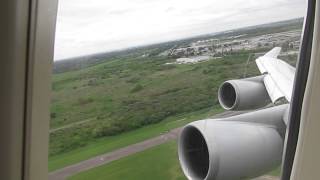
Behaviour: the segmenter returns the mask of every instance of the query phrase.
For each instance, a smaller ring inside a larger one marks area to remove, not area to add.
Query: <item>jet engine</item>
[[[283,118],[288,105],[277,106],[231,117],[219,119],[209,119],[197,121],[189,124],[184,127],[179,137],[178,150],[180,163],[183,171],[188,179],[193,180],[233,180],[250,178],[258,176],[271,170],[279,165],[281,161],[286,126]]]
[[[220,87],[218,93],[218,98],[221,105],[224,109],[229,110],[244,110],[255,109],[260,108],[270,103],[271,101],[265,87],[263,80],[264,75],[256,77],[236,80],[230,80],[223,83]]]

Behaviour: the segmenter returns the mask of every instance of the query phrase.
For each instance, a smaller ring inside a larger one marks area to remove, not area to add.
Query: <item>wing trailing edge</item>
[[[281,60],[276,58],[280,53],[281,49],[280,47],[276,47],[267,53],[263,56],[256,59],[256,63],[258,67],[258,68],[262,74],[265,74],[264,83],[267,91],[273,103],[274,103],[278,100],[284,97],[289,103],[291,100],[292,90],[293,86],[295,70],[296,69],[287,63]]]

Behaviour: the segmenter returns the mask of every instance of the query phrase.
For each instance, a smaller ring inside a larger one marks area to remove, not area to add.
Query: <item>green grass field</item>
[[[53,85],[51,115],[51,128],[53,129],[65,126],[73,126],[50,133],[50,159],[69,152],[73,152],[91,145],[94,141],[111,141],[118,135],[154,124],[158,124],[165,120],[174,121],[178,119],[170,117],[178,117],[184,114],[189,114],[210,108],[218,107],[217,92],[220,84],[227,79],[239,78],[243,77],[244,68],[248,58],[248,53],[245,52],[237,54],[229,55],[219,59],[214,59],[201,63],[189,65],[163,65],[167,62],[172,62],[172,59],[161,57],[145,57],[135,56],[115,59],[96,65],[82,69],[53,75]],[[252,60],[248,66],[248,76],[259,74],[255,64]],[[63,166],[50,165],[50,170],[54,169]],[[115,149],[120,145],[114,145]],[[80,124],[77,122],[85,122]]]
[[[117,59],[83,69],[54,75],[53,80],[52,118],[51,123],[52,129],[57,128],[77,122],[88,121],[82,124],[78,124],[73,127],[60,130],[50,134],[50,145],[49,172],[122,147],[156,136],[173,128],[182,126],[189,122],[205,118],[222,111],[217,100],[217,91],[219,86],[224,80],[242,77],[249,53],[242,54],[230,55],[223,58],[192,65],[178,65],[168,68],[162,68],[163,64],[169,60],[158,58],[149,58]],[[247,67],[247,76],[259,74],[254,61],[250,61]]]
[[[154,137],[166,132],[173,128],[180,127],[192,121],[206,118],[223,111],[220,107],[217,100],[217,91],[220,84],[227,79],[242,78],[249,54],[230,55],[223,58],[192,65],[178,65],[168,68],[160,67],[168,60],[160,59],[144,59],[138,62],[142,66],[149,66],[146,71],[137,66],[129,59],[111,61],[80,70],[54,75],[53,97],[51,125],[53,129],[79,122],[86,121],[82,124],[77,124],[73,127],[60,130],[50,134],[50,146],[49,171],[53,171],[110,151]],[[173,143],[160,146],[147,151],[132,156],[138,159],[140,154],[148,154],[158,158],[171,155],[166,153],[173,150]],[[93,170],[79,174],[73,178],[85,179],[89,177],[96,179],[107,177],[97,172],[107,170],[119,161]],[[168,175],[168,172],[159,173],[164,169],[144,169],[148,171],[159,171],[157,177],[162,178],[166,176],[171,177],[165,179],[178,179],[183,177],[181,173]],[[253,76],[259,73],[253,60],[247,66],[246,76]],[[133,166],[134,180],[147,176],[142,173],[136,173]],[[110,173],[109,179],[123,178],[124,175]],[[126,162],[131,156],[118,162]],[[178,166],[177,162],[172,164],[172,168]],[[278,174],[280,170],[275,170],[272,174]],[[115,168],[124,165],[120,163]],[[164,159],[161,163],[168,163]],[[174,160],[177,161],[177,157],[173,156]],[[133,165],[129,162],[128,166]]]
[[[49,171],[52,171],[90,158],[128,145],[136,143],[155,136],[159,135],[177,127],[180,127],[192,121],[207,118],[212,116],[223,111],[219,106],[215,108],[209,108],[195,112],[171,117],[157,124],[146,126],[142,128],[121,134],[120,135],[103,138],[97,140],[92,142],[88,145],[84,147],[71,151],[53,156],[49,158]]]
[[[149,180],[186,180],[180,168],[177,156],[176,142],[173,141],[150,149],[113,162],[109,164],[101,166],[85,172],[80,173],[68,179],[71,180],[116,180],[140,180],[144,179]]]
[[[98,180],[140,180],[144,179],[161,180],[186,180],[180,168],[177,155],[177,145],[175,141],[161,145],[150,149],[121,159],[113,162],[109,164],[98,167],[78,174],[69,178],[69,180],[87,180],[91,179]],[[280,168],[278,168],[268,174],[274,176],[279,176],[280,172]]]

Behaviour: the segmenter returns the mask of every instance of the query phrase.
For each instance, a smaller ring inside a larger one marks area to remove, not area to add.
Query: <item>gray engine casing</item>
[[[224,109],[229,110],[243,110],[256,109],[265,106],[271,102],[263,81],[264,75],[256,77],[236,80],[230,80],[223,83],[220,87],[218,93],[218,97],[220,104]]]
[[[271,170],[281,163],[284,137],[286,127],[283,118],[284,113],[289,105],[282,105],[274,107],[244,114],[222,119],[212,119],[202,120],[191,123],[184,127],[180,135],[178,146],[179,160],[184,173],[189,180],[235,180],[259,176]]]

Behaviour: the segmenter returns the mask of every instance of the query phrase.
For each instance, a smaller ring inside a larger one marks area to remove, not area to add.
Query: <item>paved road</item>
[[[176,128],[178,129],[174,129],[167,133],[154,138],[152,138],[136,144],[130,145],[126,147],[101,155],[95,157],[78,163],[53,172],[49,174],[49,180],[61,180],[65,179],[69,176],[71,176],[83,171],[99,166],[105,164],[109,163],[113,161],[132,154],[143,151],[152,147],[168,142],[168,141],[173,140],[177,138],[181,128]]]
[[[182,128],[176,128],[166,133],[156,137],[122,148],[92,158],[63,168],[50,173],[49,174],[49,180],[63,180],[70,176],[74,175],[80,172],[99,166],[106,164],[119,159],[130,155],[139,152],[143,151],[150,148],[167,142],[171,140],[177,139],[178,135]],[[231,116],[243,113],[244,112],[224,112],[213,117],[218,118]]]

